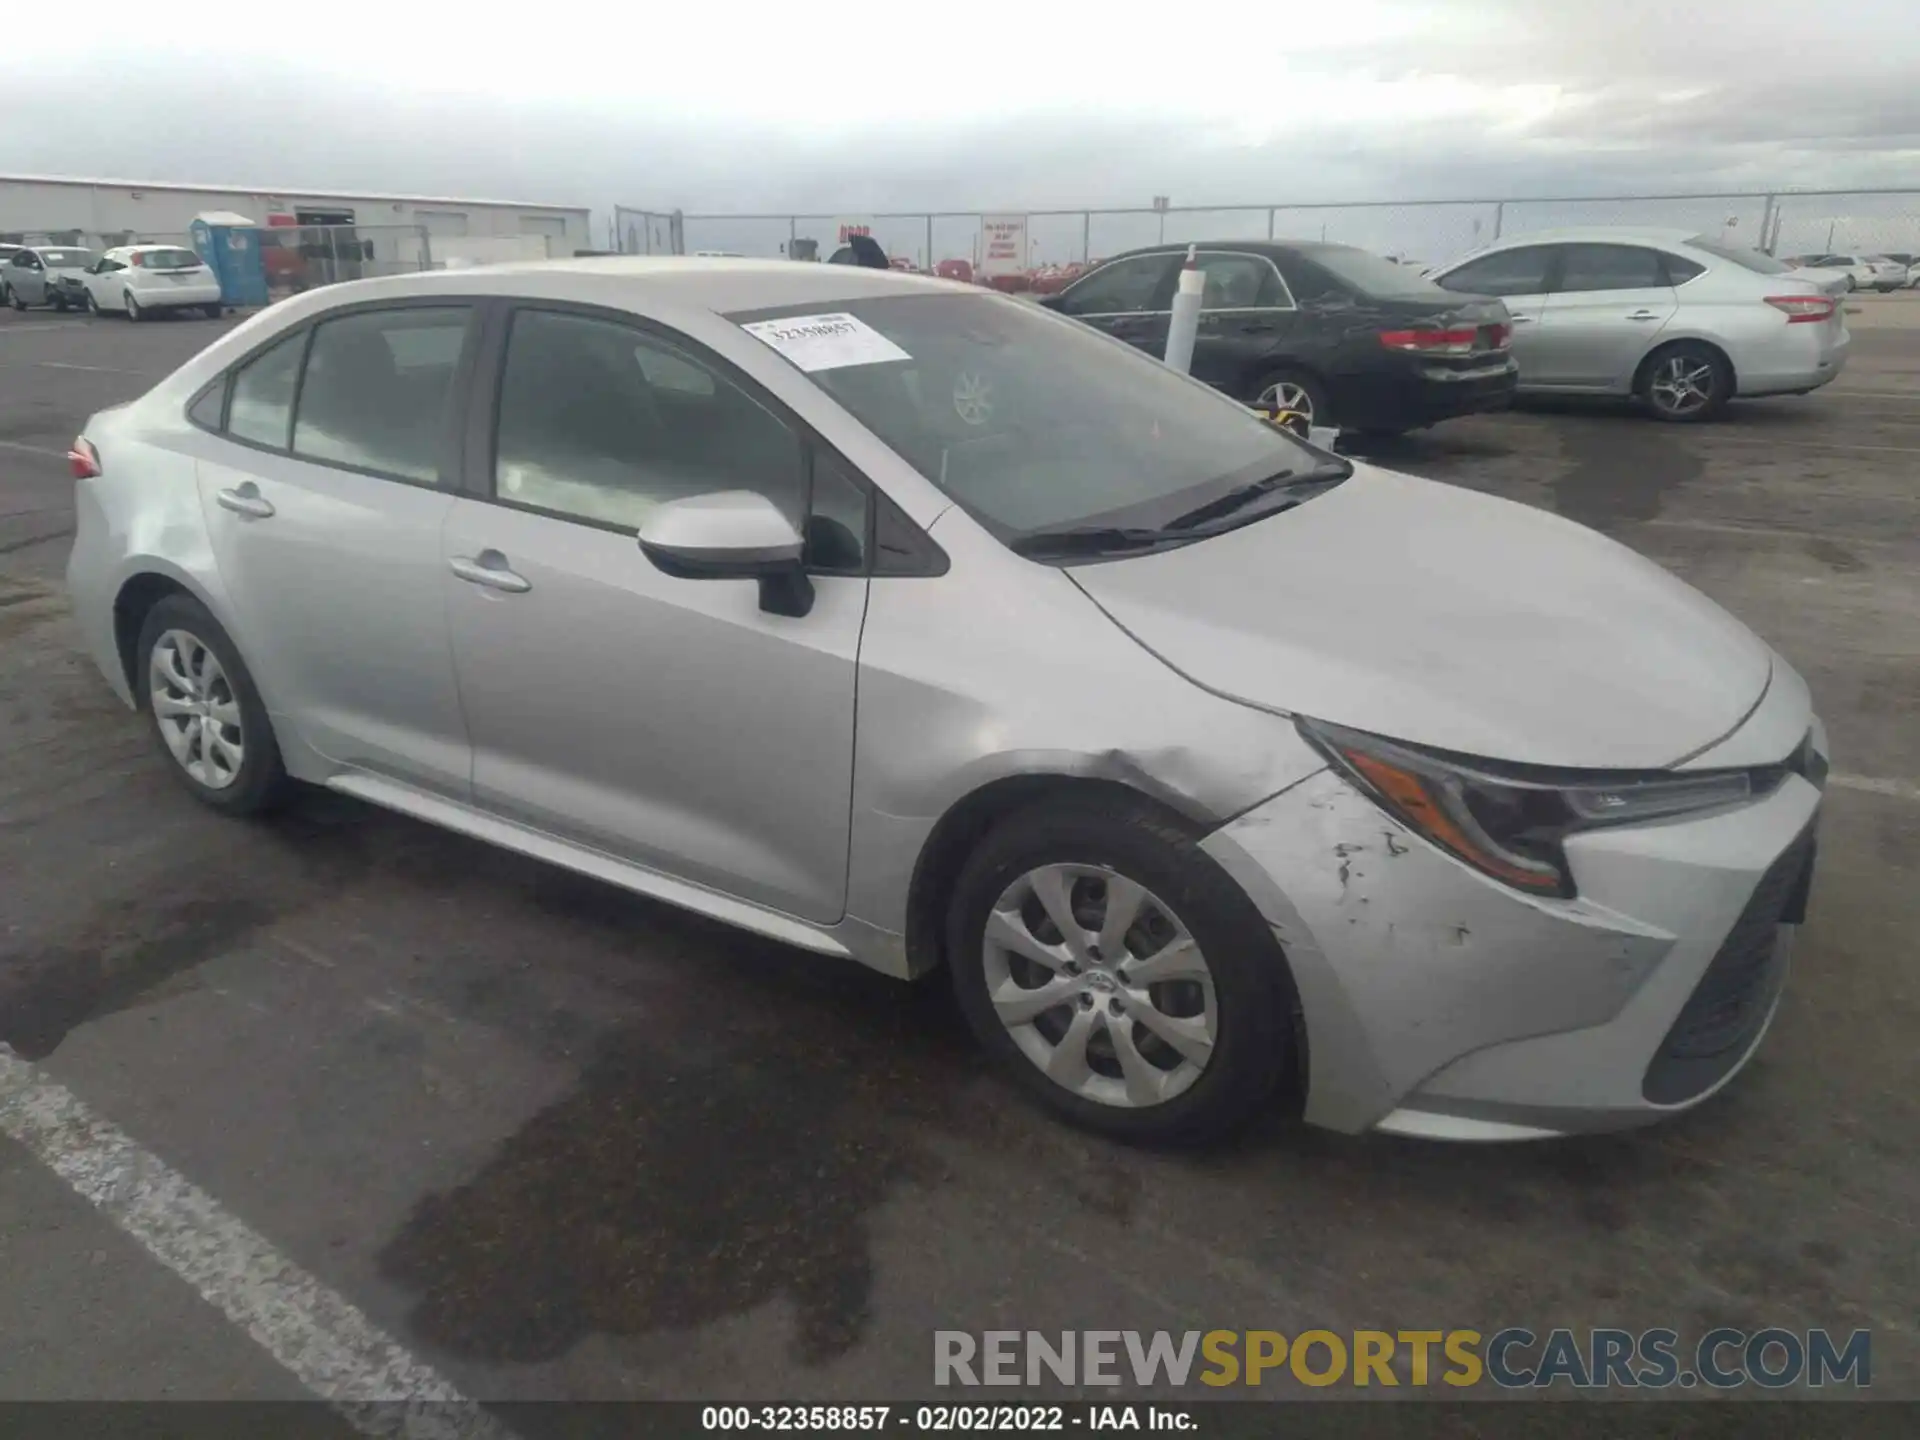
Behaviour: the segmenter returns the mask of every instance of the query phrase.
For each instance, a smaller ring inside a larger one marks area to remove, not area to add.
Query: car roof
[[[1604,243],[1687,244],[1705,233],[1697,228],[1624,226],[1579,226],[1529,231],[1502,237],[1481,248],[1485,250],[1503,249],[1525,244],[1583,242]]]
[[[924,293],[987,295],[981,288],[901,271],[783,259],[696,257],[595,256],[569,259],[508,263],[376,278],[310,292],[342,302],[375,296],[430,295],[448,290],[512,295],[533,281],[542,297],[567,296],[618,304],[622,295],[723,314],[817,304],[821,306],[888,295]]]
[[[1226,238],[1166,242],[1135,248],[1109,257],[1114,260],[1131,256],[1159,254],[1182,254],[1191,246],[1203,251],[1229,251],[1268,256],[1311,256],[1314,252],[1365,250],[1365,247],[1330,241],[1286,239],[1247,239]]]

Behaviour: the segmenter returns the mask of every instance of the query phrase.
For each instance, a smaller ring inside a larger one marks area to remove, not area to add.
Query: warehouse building
[[[184,238],[195,215],[210,211],[236,212],[262,225],[353,226],[362,234],[423,234],[437,262],[452,254],[474,259],[505,258],[504,250],[565,256],[591,246],[588,208],[518,202],[296,190],[281,190],[32,176],[0,176],[0,240],[18,243],[57,242],[102,247],[136,240]]]

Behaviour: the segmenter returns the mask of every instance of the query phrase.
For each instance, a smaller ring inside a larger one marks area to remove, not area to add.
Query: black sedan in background
[[[1191,373],[1245,403],[1300,411],[1314,424],[1365,434],[1396,434],[1460,415],[1510,406],[1517,380],[1508,310],[1499,299],[1462,296],[1439,288],[1410,268],[1353,247],[1328,243],[1231,241],[1199,244],[1196,263],[1206,277]],[[1173,295],[1190,241],[1128,252],[1115,257],[1040,303],[1160,356],[1165,352]]]

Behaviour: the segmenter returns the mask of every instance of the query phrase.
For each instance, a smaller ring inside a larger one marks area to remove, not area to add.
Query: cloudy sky
[[[739,211],[1007,208],[1143,203],[1160,193],[1186,204],[1920,183],[1920,28],[1912,0],[1363,0],[1214,7],[1064,0],[978,5],[847,5],[759,0],[620,6],[431,7],[413,0],[351,6],[259,4],[218,22],[201,9],[108,2],[48,10],[49,26],[10,22],[0,55],[0,170],[125,178],[506,197],[582,204]]]

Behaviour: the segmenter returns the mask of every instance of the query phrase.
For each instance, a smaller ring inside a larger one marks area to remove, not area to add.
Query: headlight
[[[1408,828],[1481,872],[1528,893],[1566,898],[1577,893],[1562,846],[1566,836],[1577,831],[1713,809],[1744,802],[1780,782],[1786,772],[1724,771],[1697,774],[1574,772],[1504,766],[1436,753],[1302,717],[1297,722],[1304,736],[1356,785]]]

